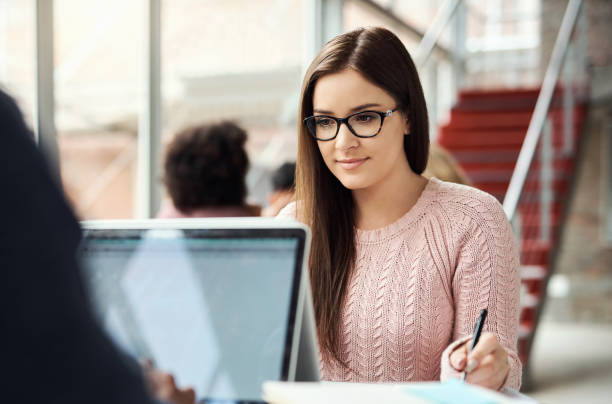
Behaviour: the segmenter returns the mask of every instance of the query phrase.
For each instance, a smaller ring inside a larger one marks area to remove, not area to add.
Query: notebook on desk
[[[80,253],[85,278],[95,310],[106,330],[122,349],[137,358],[150,358],[158,368],[173,374],[179,385],[194,387],[199,401],[261,401],[261,385],[264,380],[318,380],[318,353],[308,278],[304,271],[309,243],[309,231],[298,223],[259,219],[178,219],[139,221],[99,221],[83,222],[84,238]]]

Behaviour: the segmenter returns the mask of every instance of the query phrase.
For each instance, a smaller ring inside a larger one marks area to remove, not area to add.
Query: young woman
[[[302,87],[296,183],[296,201],[280,212],[279,217],[296,217],[310,226],[313,235],[310,259],[310,271],[321,354],[321,368],[324,379],[342,381],[404,381],[437,380],[460,376],[465,370],[468,382],[494,389],[520,386],[521,365],[516,352],[519,308],[519,265],[517,247],[509,224],[499,203],[491,196],[473,188],[422,177],[427,161],[429,141],[427,111],[416,68],[404,46],[394,34],[384,28],[365,28],[340,35],[324,46],[307,71]],[[468,357],[467,346],[480,310],[489,309],[483,335]]]

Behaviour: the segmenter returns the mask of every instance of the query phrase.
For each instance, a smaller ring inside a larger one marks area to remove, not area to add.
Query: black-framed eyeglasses
[[[308,117],[303,121],[309,132],[316,140],[325,141],[332,140],[338,135],[341,124],[344,123],[355,136],[362,138],[370,138],[376,136],[381,130],[385,118],[390,116],[400,108],[397,107],[386,112],[372,111],[363,111],[352,114],[344,118],[340,118],[324,115],[320,115]]]

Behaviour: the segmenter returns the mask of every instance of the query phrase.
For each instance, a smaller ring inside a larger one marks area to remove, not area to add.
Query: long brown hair
[[[355,261],[355,208],[351,191],[343,186],[325,165],[316,142],[308,133],[303,120],[313,114],[312,95],[318,78],[350,68],[362,74],[365,78],[391,95],[410,123],[410,134],[404,137],[404,150],[411,169],[418,174],[422,174],[427,162],[429,140],[427,112],[424,96],[415,65],[403,44],[393,33],[383,28],[376,27],[359,29],[337,36],[326,44],[315,58],[306,72],[302,87],[299,117],[298,152],[296,172],[296,198],[298,202],[297,213],[299,219],[311,227],[312,241],[309,266],[318,336],[322,354],[327,359],[334,359],[345,365],[340,353],[340,314]]]

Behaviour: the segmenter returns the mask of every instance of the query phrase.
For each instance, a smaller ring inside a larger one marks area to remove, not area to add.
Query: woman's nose
[[[343,149],[347,149],[358,145],[358,138],[355,136],[353,134],[345,123],[344,123],[339,126],[339,131],[335,140],[335,144],[336,148]]]

